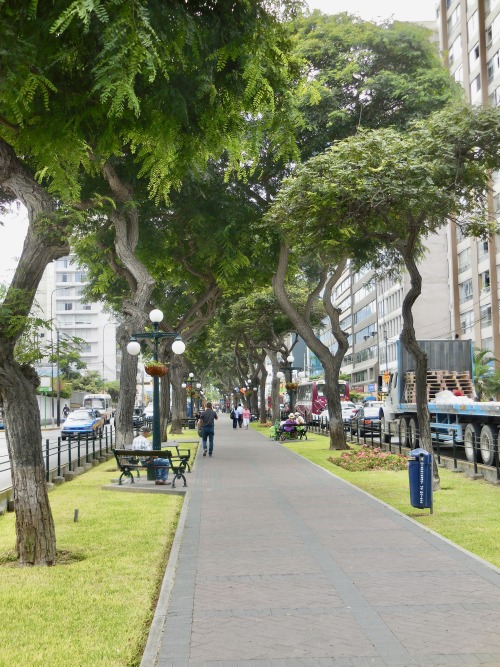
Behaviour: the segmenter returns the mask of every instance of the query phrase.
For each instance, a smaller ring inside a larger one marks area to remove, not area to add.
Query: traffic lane
[[[60,439],[61,429],[43,429],[41,433],[42,438],[41,445],[45,463],[48,443],[49,450],[49,469],[52,471],[56,470],[59,462],[58,455],[58,440],[61,446],[60,461],[61,466],[68,463],[68,440],[64,441]],[[5,435],[2,431],[0,438],[0,492],[10,488],[12,484],[10,469],[10,463],[5,439]],[[99,444],[99,439],[93,440],[90,437],[88,441],[89,451],[89,455],[92,455],[94,443],[97,451]],[[78,450],[76,441],[72,441],[72,461],[75,465]],[[81,457],[85,458],[86,454],[86,440],[82,438],[80,451]],[[112,426],[106,424],[105,431],[112,429]],[[104,438],[101,446],[105,445]]]

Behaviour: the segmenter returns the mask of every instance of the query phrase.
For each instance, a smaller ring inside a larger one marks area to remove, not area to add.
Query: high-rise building
[[[484,106],[500,104],[500,0],[440,0],[437,7],[440,45],[444,60],[455,80],[462,85],[466,98],[470,104]],[[462,233],[459,222],[450,224],[449,232],[450,277],[453,332],[460,338],[472,338],[475,347],[491,350],[496,357],[500,357],[499,286],[498,281],[500,260],[499,235],[486,240],[467,239]],[[492,177],[492,188],[488,203],[491,216],[500,214],[500,175],[496,172]]]
[[[42,332],[47,342],[55,350],[58,342],[66,338],[78,337],[86,341],[80,349],[80,358],[86,365],[88,371],[97,371],[105,381],[116,380],[119,366],[117,355],[116,336],[116,323],[112,315],[104,312],[103,303],[87,302],[82,299],[82,293],[87,281],[86,270],[79,265],[74,254],[57,260],[49,265],[44,273],[35,298],[35,307],[40,315],[52,322],[52,328]]]

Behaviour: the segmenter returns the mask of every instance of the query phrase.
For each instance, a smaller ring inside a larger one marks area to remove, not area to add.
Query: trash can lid
[[[416,458],[420,458],[421,455],[425,458],[430,458],[432,455],[426,450],[422,448],[416,448],[408,453],[408,455],[413,457]]]

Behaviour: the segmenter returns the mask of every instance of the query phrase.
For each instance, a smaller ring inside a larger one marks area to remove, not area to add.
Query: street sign
[[[368,390],[369,392],[374,391],[375,391],[375,384],[368,384]]]
[[[382,376],[382,379],[385,384],[388,384],[390,379],[390,373],[388,372],[384,372]]]

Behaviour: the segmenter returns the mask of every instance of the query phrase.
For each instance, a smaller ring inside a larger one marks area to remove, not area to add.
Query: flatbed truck
[[[468,340],[418,340],[419,345],[428,355],[427,396],[431,428],[439,437],[443,445],[456,443],[464,446],[466,458],[471,462],[479,452],[485,466],[494,464],[500,425],[500,402],[479,402],[474,400],[475,396],[473,381],[474,374],[472,341]],[[391,435],[399,435],[401,445],[413,448],[418,447],[418,427],[415,391],[415,361],[399,341],[396,368],[391,372],[385,401],[380,413],[382,437],[385,443],[390,442]],[[447,394],[440,394],[447,389]]]

